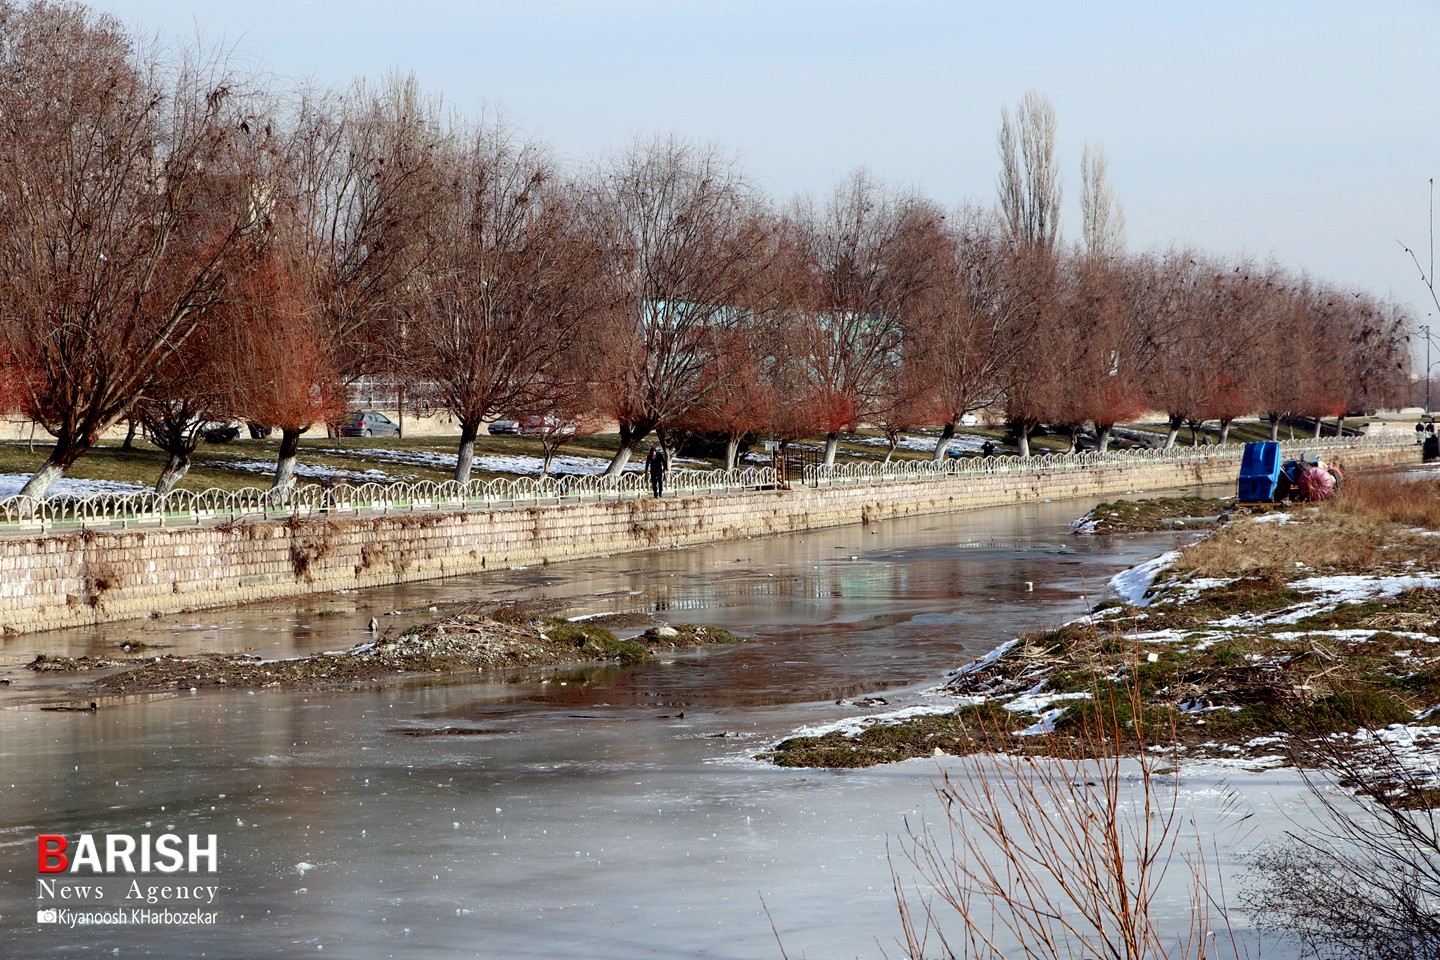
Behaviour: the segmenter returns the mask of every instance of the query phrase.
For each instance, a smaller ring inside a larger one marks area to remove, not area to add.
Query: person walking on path
[[[664,451],[656,446],[651,446],[645,462],[646,471],[649,478],[653,496],[662,497],[666,475],[668,471],[668,459]]]

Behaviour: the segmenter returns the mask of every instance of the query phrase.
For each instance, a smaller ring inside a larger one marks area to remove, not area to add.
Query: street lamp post
[[[1426,347],[1425,382],[1425,393],[1424,416],[1429,417],[1431,410],[1431,373],[1434,366],[1440,365],[1440,360],[1432,365],[1430,348],[1433,340],[1430,325],[1422,325],[1418,328],[1424,336]]]

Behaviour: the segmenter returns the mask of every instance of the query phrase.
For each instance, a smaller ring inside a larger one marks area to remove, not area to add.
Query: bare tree
[[[217,316],[200,328],[161,368],[153,386],[136,405],[137,419],[144,424],[149,439],[168,456],[156,483],[155,491],[162,494],[170,492],[187,474],[206,423],[231,417],[238,410],[239,399],[232,356],[244,341],[231,333],[236,314],[229,303],[217,308]]]
[[[414,76],[392,75],[379,85],[357,82],[346,95],[310,89],[301,92],[292,116],[286,119],[285,150],[275,169],[272,204],[295,222],[296,232],[285,242],[299,245],[294,256],[287,258],[316,318],[316,331],[325,338],[328,361],[347,385],[363,375],[392,369],[403,339],[405,308],[417,291],[412,283],[424,259],[426,238],[436,202],[444,187],[438,155],[446,137],[439,102],[422,94]],[[299,434],[284,428],[273,488],[280,493],[291,487]]]
[[[794,212],[803,261],[810,274],[798,313],[816,406],[826,414],[824,463],[833,464],[840,430],[885,408],[887,387],[899,384],[905,315],[919,307],[923,294],[938,282],[942,269],[942,214],[915,194],[884,189],[863,169],[839,185],[823,209],[808,201],[801,202]]]
[[[277,457],[277,478],[284,481],[272,489],[281,497],[293,487],[300,437],[315,424],[329,422],[343,413],[346,399],[341,370],[324,314],[315,303],[307,272],[313,267],[305,258],[307,226],[281,218],[232,270],[228,310],[233,319],[233,349],[220,356],[228,363],[227,375],[237,406],[249,420],[274,426],[282,432]]]
[[[743,312],[738,306],[762,270],[772,237],[762,205],[734,160],[715,147],[692,145],[672,136],[637,142],[593,174],[587,207],[590,224],[612,258],[608,269],[620,304],[602,341],[603,365],[612,375],[607,387],[620,434],[620,446],[606,473],[618,474],[650,431],[684,416],[701,402],[713,381],[704,375],[714,360],[715,333],[738,323]]]
[[[1013,119],[1008,108],[1002,107],[1002,121],[997,140],[1002,166],[999,184],[1000,212],[1011,241],[1017,245],[1052,249],[1059,239],[1059,214],[1062,195],[1056,151],[1056,122],[1054,109],[1048,98],[1033,89],[1023,96]]]
[[[186,52],[164,59],[158,50],[136,46],[114,19],[74,4],[0,5],[0,234],[0,363],[21,377],[22,411],[57,437],[49,458],[20,492],[40,497],[108,428],[129,416],[167,361],[201,327],[222,295],[225,262],[259,217],[252,171],[247,167],[267,133],[247,109],[241,81],[222,60]]]
[[[418,293],[406,334],[410,373],[458,422],[462,432],[454,479],[467,482],[481,425],[501,412],[540,413],[562,404],[563,393],[588,393],[573,361],[584,332],[595,324],[608,303],[598,246],[578,224],[572,192],[557,180],[554,163],[540,143],[522,140],[497,117],[482,122],[450,161],[450,185],[437,205],[431,250],[417,277]]]
[[[1002,108],[1002,121],[997,140],[1002,166],[999,182],[999,209],[1011,247],[1010,295],[1018,305],[1013,333],[1026,344],[1026,351],[1006,367],[1006,416],[1022,457],[1029,455],[1029,434],[1052,413],[1057,384],[1047,373],[1063,360],[1063,344],[1058,335],[1057,311],[1061,302],[1056,252],[1059,236],[1059,212],[1062,195],[1056,155],[1056,121],[1052,103],[1033,89],[1023,96],[1013,119],[1008,108]]]
[[[1003,386],[1003,372],[1025,347],[1024,339],[1014,335],[1015,312],[1021,301],[1005,288],[1011,278],[1007,267],[1008,249],[992,216],[970,208],[952,216],[936,256],[941,257],[935,282],[906,313],[906,357],[922,367],[921,378],[927,386],[932,403],[930,419],[943,427],[932,457],[941,461],[964,414],[999,402]]]
[[[1083,243],[1087,254],[1092,257],[1115,258],[1123,254],[1125,220],[1123,211],[1108,180],[1108,162],[1102,149],[1085,143],[1082,154],[1082,193],[1081,202]]]

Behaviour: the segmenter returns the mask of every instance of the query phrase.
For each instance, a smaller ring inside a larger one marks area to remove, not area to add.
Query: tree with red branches
[[[155,383],[163,367],[206,322],[223,296],[226,264],[259,217],[252,160],[270,146],[266,126],[256,119],[241,82],[226,63],[183,52],[177,57],[137,46],[113,18],[72,3],[17,5],[0,0],[0,230],[0,367],[10,370],[11,388],[21,393],[19,408],[57,438],[47,459],[20,493],[38,498],[113,425],[127,418]]]

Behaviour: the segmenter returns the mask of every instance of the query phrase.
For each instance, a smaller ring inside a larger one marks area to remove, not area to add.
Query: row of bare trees
[[[1327,417],[1385,400],[1403,361],[1406,319],[1395,306],[1267,266],[1183,250],[1127,257],[1102,153],[1085,151],[1082,247],[1060,244],[1053,110],[1034,93],[1002,121],[999,210],[946,210],[914,191],[887,187],[862,169],[826,196],[775,203],[725,151],[668,137],[645,139],[583,171],[563,167],[548,148],[497,117],[459,118],[402,76],[338,91],[260,83],[223,58],[141,43],[112,18],[73,3],[0,3],[0,401],[58,437],[50,458],[23,491],[37,497],[116,422],[139,418],[169,459],[159,490],[183,477],[204,422],[241,417],[281,431],[275,488],[291,486],[301,433],[344,412],[348,386],[363,377],[386,377],[461,425],[456,479],[467,479],[482,424],[524,412],[567,423],[618,422],[620,443],[610,471],[619,472],[645,438],[705,430],[728,438],[731,463],[742,436],[825,437],[828,462],[841,433],[865,422],[888,432],[939,426],[938,459],[967,411],[1003,410],[1023,453],[1037,424],[1093,425],[1103,447],[1114,424],[1147,409],[1165,410],[1173,428],[1260,411]]]

